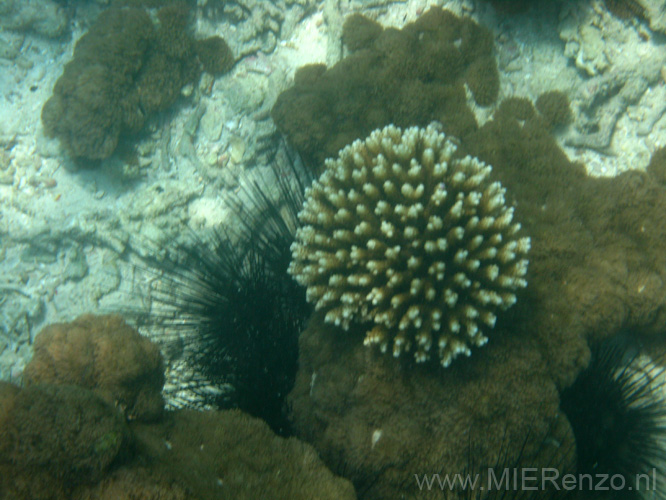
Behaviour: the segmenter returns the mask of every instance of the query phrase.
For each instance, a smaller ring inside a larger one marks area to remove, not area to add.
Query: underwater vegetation
[[[73,59],[65,65],[64,73],[55,84],[52,97],[42,107],[42,121],[47,135],[57,137],[68,154],[74,159],[98,161],[110,157],[116,149],[121,138],[140,131],[151,116],[172,106],[179,96],[184,85],[197,79],[203,68],[216,75],[228,70],[234,62],[227,44],[219,37],[196,41],[187,33],[188,6],[183,3],[173,3],[158,10],[159,27],[155,26],[148,12],[139,8],[112,8],[104,11],[86,34],[76,43]]]

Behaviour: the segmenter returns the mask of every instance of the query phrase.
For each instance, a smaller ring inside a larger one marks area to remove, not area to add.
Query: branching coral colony
[[[512,222],[514,209],[506,204],[504,187],[489,179],[491,167],[472,157],[455,158],[456,145],[433,125],[424,128],[413,127],[403,130],[391,125],[373,132],[363,141],[358,140],[341,150],[337,159],[327,159],[325,172],[306,192],[306,200],[299,216],[302,225],[297,231],[289,271],[299,283],[307,288],[307,300],[325,313],[325,321],[347,329],[354,321],[375,323],[366,333],[365,345],[377,344],[383,353],[390,348],[395,358],[406,352],[413,352],[416,362],[428,361],[434,343],[442,366],[446,367],[460,354],[470,355],[470,346],[482,346],[488,341],[482,330],[495,327],[497,310],[505,310],[516,302],[516,291],[526,286],[527,255],[531,239],[519,236],[520,224]]]

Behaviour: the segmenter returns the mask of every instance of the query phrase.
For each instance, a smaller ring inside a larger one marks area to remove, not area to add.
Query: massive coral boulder
[[[324,71],[318,66],[301,68],[295,78],[294,86],[280,95],[272,111],[272,116],[278,128],[314,168],[318,169],[326,158],[333,157],[345,146],[379,128],[392,124],[400,127],[425,126],[434,120],[441,122],[446,133],[458,137],[476,129],[476,120],[466,104],[465,83],[479,105],[488,106],[497,99],[499,88],[499,75],[493,55],[493,39],[490,31],[467,18],[460,18],[438,7],[431,7],[424,15],[401,30],[390,28],[382,30],[377,24],[358,15],[351,16],[345,24],[343,38],[353,52],[334,66]]]
[[[170,477],[155,471],[151,467],[135,466],[133,467],[123,467],[113,471],[96,484],[91,486],[80,487],[70,495],[69,500],[111,500],[126,499],[149,500],[200,500]]]
[[[332,474],[324,465],[312,447],[294,438],[285,439],[273,434],[266,424],[237,410],[200,412],[188,410],[166,413],[159,422],[133,422],[128,424],[116,409],[93,392],[76,386],[39,384],[22,389],[7,383],[0,383],[0,498],[23,500],[79,500],[133,498],[172,500],[216,500],[220,498],[249,499],[262,498],[267,494],[275,500],[319,499],[324,500],[354,500],[356,496],[352,485],[346,480]]]
[[[573,436],[565,418],[558,417],[558,392],[530,330],[511,327],[511,321],[499,322],[491,342],[467,359],[455,362],[444,371],[411,364],[405,366],[364,347],[361,340],[364,332],[357,326],[344,333],[323,321],[323,314],[314,317],[300,338],[300,367],[294,389],[290,395],[290,405],[297,434],[315,446],[331,469],[350,478],[364,499],[402,498],[407,499],[442,498],[443,492],[437,488],[430,492],[421,491],[414,476],[436,473],[461,473],[472,465],[481,468],[494,466],[502,460],[509,462],[521,460],[531,467],[557,462],[565,472],[573,466],[568,452],[573,449]]]
[[[50,325],[37,336],[35,358],[26,370],[24,389],[0,381],[0,497],[21,500],[79,500],[133,498],[173,500],[216,500],[220,498],[253,499],[268,495],[275,499],[355,500],[354,487],[347,480],[334,476],[324,465],[312,447],[294,438],[285,439],[275,435],[265,423],[238,410],[201,412],[193,411],[161,412],[161,398],[157,399],[163,378],[161,358],[154,344],[141,337],[118,316],[85,315],[70,323]],[[143,417],[126,421],[127,416]]]
[[[95,391],[108,401],[122,410],[128,419],[153,419],[160,416],[164,406],[161,391],[164,381],[164,366],[159,348],[116,315],[102,316],[84,315],[69,323],[60,323],[47,326],[36,337],[34,345],[34,355],[24,372],[24,383],[28,386],[45,383],[75,385]]]
[[[157,465],[154,469],[160,471],[167,477],[174,478],[197,498],[208,500],[231,498],[238,500],[264,498],[291,500],[354,500],[356,496],[352,485],[346,480],[332,474],[324,465],[312,447],[294,438],[283,438],[274,434],[264,422],[237,410],[201,412],[188,410],[171,413],[158,425],[137,423],[133,426],[144,460]]]
[[[33,491],[40,488],[41,482],[48,482],[49,478],[58,479],[52,483],[57,486],[59,481],[64,481],[69,487],[98,480],[123,451],[127,451],[129,440],[129,431],[122,417],[116,409],[93,392],[76,386],[39,384],[22,389],[0,389],[2,402],[0,409],[0,470],[0,493],[14,491]],[[38,479],[35,485],[29,485],[31,477]]]
[[[123,136],[140,131],[150,116],[171,106],[179,96],[184,85],[195,80],[201,72],[200,55],[205,66],[218,73],[229,69],[232,58],[226,43],[218,37],[195,43],[187,31],[188,10],[185,4],[175,2],[158,10],[159,27],[155,27],[148,12],[139,8],[112,8],[102,13],[90,29],[76,44],[73,59],[65,67],[63,74],[55,84],[52,97],[43,105],[42,121],[47,134],[58,138],[71,158],[87,160],[102,160],[111,156]]]

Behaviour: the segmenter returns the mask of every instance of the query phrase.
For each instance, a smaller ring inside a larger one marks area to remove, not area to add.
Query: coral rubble
[[[54,38],[64,35],[68,27],[69,21],[66,11],[58,2],[50,0],[4,0],[0,5],[0,28],[4,30],[31,31],[46,37]]]

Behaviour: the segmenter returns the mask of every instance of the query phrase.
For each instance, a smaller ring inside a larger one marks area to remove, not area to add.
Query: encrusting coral
[[[366,332],[365,345],[378,344],[383,353],[390,348],[394,356],[413,351],[416,362],[429,360],[431,348],[435,345],[442,365],[446,367],[460,354],[470,355],[470,346],[482,346],[488,341],[482,330],[494,327],[497,311],[506,309],[516,302],[515,292],[525,286],[530,238],[518,236],[521,226],[513,221],[513,207],[507,205],[502,184],[489,180],[491,167],[472,157],[455,158],[456,145],[432,124],[426,128],[413,127],[403,130],[392,125],[375,131],[364,141],[358,140],[341,151],[338,158],[327,160],[325,172],[306,192],[306,200],[299,216],[302,226],[297,230],[289,271],[301,285],[307,287],[307,300],[324,312],[326,322],[348,329],[352,322],[371,322],[375,324]]]
[[[543,93],[538,98],[535,103],[537,109],[543,118],[550,127],[560,126],[569,124],[572,120],[572,114],[568,97],[564,92],[555,90]]]

